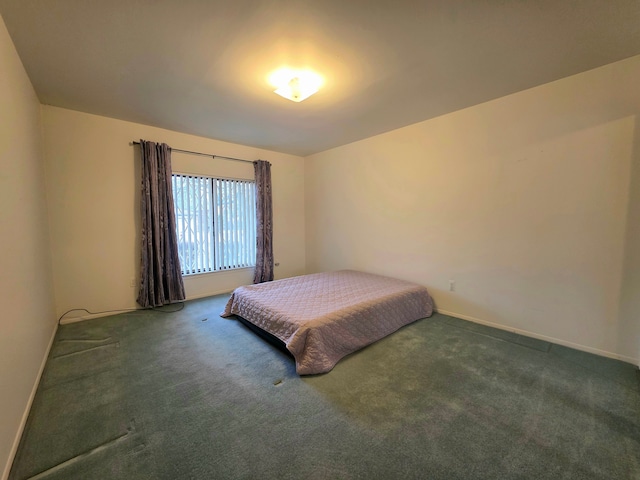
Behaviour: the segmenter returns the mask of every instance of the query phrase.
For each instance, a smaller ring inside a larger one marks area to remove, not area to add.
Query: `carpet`
[[[412,479],[640,479],[640,390],[636,366],[438,314],[418,321],[342,360],[329,374],[298,377],[292,358],[251,332],[237,320],[219,318],[228,294],[187,302],[179,312],[140,311],[59,326],[10,475],[10,480],[39,479]]]

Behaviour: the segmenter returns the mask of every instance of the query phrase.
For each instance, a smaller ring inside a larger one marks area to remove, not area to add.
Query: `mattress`
[[[433,300],[424,286],[398,279],[351,270],[344,270],[300,276],[237,288],[232,294],[221,317],[238,316],[281,340],[295,359],[297,373],[301,375],[316,374],[328,372],[345,356],[394,332],[403,326],[431,315],[433,311]]]

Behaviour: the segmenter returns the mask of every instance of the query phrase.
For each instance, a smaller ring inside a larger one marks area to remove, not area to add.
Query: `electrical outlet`
[[[131,288],[135,288],[136,286],[136,280],[133,276],[130,280],[130,286]]]
[[[449,290],[452,292],[456,291],[455,290],[455,280],[449,280]]]

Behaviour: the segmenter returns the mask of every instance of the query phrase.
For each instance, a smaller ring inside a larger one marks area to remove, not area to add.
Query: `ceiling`
[[[281,152],[305,156],[483,102],[640,54],[640,0],[232,0],[0,0],[0,12],[41,102],[47,104]],[[270,72],[283,65],[312,68],[325,77],[324,89],[303,102],[293,103],[275,94],[266,80]]]

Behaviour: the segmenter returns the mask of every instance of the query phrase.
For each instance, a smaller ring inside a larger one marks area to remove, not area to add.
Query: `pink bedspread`
[[[430,316],[433,310],[433,301],[425,287],[402,280],[350,270],[307,275],[237,288],[232,294],[221,317],[238,315],[283,341],[296,360],[296,370],[299,375],[324,373],[330,371],[341,358],[394,332],[403,326],[416,320]]]

